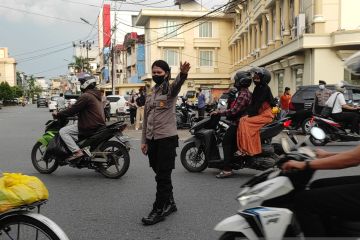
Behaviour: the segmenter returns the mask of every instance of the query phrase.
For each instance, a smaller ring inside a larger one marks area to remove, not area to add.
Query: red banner
[[[103,9],[103,43],[104,47],[110,47],[111,43],[111,29],[110,12],[110,4],[104,4]]]

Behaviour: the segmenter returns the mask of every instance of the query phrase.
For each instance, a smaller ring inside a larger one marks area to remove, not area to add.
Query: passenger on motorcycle
[[[352,111],[355,111],[359,109],[359,107],[354,107],[350,106],[346,103],[344,95],[345,89],[343,82],[336,84],[335,89],[336,91],[332,94],[325,104],[329,107],[332,107],[332,113],[331,115],[333,119],[339,122],[347,124],[351,124],[351,133],[354,135],[358,136],[359,132],[359,113],[355,112],[343,112],[343,108],[344,109]]]
[[[310,186],[310,190],[306,190],[296,193],[285,201],[285,203],[293,203],[293,209],[300,224],[302,230],[306,237],[323,237],[332,235],[326,230],[332,230],[327,227],[328,220],[334,218],[340,218],[341,220],[360,221],[360,176],[347,176],[345,177],[339,177],[316,180]],[[321,150],[317,150],[317,159],[310,161],[302,162],[290,160],[281,166],[284,171],[296,169],[301,170],[310,169],[314,170],[341,169],[357,166],[360,164],[360,146],[351,150],[339,153],[332,153]],[[268,203],[263,205],[270,206],[279,206],[279,204],[272,204]],[[268,202],[276,203],[276,199],[273,199]]]
[[[66,126],[60,129],[59,133],[62,139],[73,154],[66,160],[71,161],[77,159],[85,155],[76,143],[79,134],[87,136],[97,131],[100,127],[105,126],[105,119],[103,107],[102,102],[101,92],[96,88],[96,79],[90,75],[86,74],[78,78],[80,84],[80,88],[82,92],[81,96],[78,98],[77,102],[67,109],[57,113],[53,113],[54,118],[64,118],[72,116],[78,114],[78,123],[72,125]]]
[[[235,81],[234,86],[238,91],[238,96],[235,101],[232,107],[226,110],[219,111],[219,110],[211,112],[211,115],[217,115],[226,116],[228,120],[232,120],[232,125],[228,129],[224,136],[222,144],[224,153],[224,168],[220,173],[215,176],[218,178],[225,178],[231,176],[233,173],[230,164],[234,158],[234,154],[236,151],[236,135],[238,122],[245,112],[245,111],[250,104],[252,95],[248,88],[251,84],[252,80],[250,72],[244,71],[240,71],[235,74],[234,79]]]
[[[275,115],[272,113],[272,109],[275,105],[274,98],[271,91],[270,87],[268,85],[271,79],[271,75],[269,71],[264,68],[257,67],[250,70],[254,83],[256,86],[252,95],[252,100],[250,105],[247,110],[248,115],[240,119],[240,120],[237,132],[238,150],[237,155],[243,156],[247,155],[249,156],[253,156],[261,153],[262,151],[260,136],[260,129],[265,125],[272,122]]]

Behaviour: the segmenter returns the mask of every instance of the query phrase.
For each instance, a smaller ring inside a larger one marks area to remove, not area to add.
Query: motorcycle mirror
[[[225,101],[220,101],[220,104],[223,106],[225,106],[225,104],[226,106]]]
[[[315,139],[320,140],[324,140],[326,136],[325,132],[320,128],[316,127],[312,127],[314,128],[311,128],[310,132],[311,136],[313,136]]]
[[[281,138],[281,143],[283,150],[285,153],[289,153],[291,152],[291,148],[289,143],[286,138]]]

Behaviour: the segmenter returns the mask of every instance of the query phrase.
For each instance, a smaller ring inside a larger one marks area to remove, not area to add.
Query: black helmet
[[[78,81],[80,82],[80,86],[81,90],[83,90],[95,88],[96,84],[96,80],[95,77],[89,74],[84,74],[78,77]]]
[[[234,87],[238,89],[239,90],[241,88],[248,88],[251,84],[252,80],[250,72],[246,71],[239,71],[235,74],[234,79]]]
[[[269,84],[271,80],[271,74],[268,70],[263,67],[255,67],[250,70],[250,71],[253,77],[255,73],[257,75],[258,75],[260,79],[260,82],[264,84]]]

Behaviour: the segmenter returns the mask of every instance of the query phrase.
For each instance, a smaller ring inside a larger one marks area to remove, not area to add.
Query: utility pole
[[[77,43],[73,42],[73,47],[76,48],[74,47],[79,47],[81,50],[82,48],[86,49],[86,57],[85,61],[87,65],[88,68],[89,66],[89,56],[88,54],[90,49],[91,51],[92,44],[94,44],[94,41],[88,41],[90,40],[82,41],[80,39],[79,43]],[[81,61],[81,66],[83,72],[84,70],[84,61]],[[82,57],[82,53],[80,57],[81,59]],[[76,56],[76,52],[75,50],[75,54]]]

